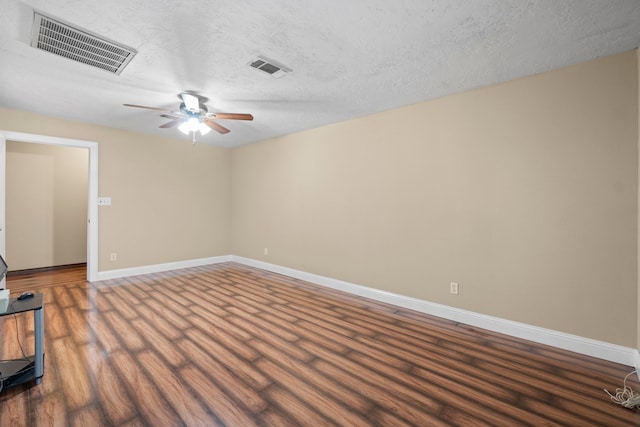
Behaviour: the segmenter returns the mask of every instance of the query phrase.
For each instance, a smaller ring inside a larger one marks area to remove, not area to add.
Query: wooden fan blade
[[[222,126],[210,119],[206,118],[205,117],[204,122],[205,124],[212,129],[220,133],[221,134],[225,134],[230,132],[230,130]]]
[[[253,116],[251,114],[233,113],[213,113],[213,117],[217,119],[222,119],[241,120],[245,120],[249,121],[253,120]]]
[[[183,122],[184,120],[183,118],[179,118],[171,121],[159,126],[159,128],[171,128],[177,126]]]
[[[123,104],[123,106],[139,108],[154,110],[168,112],[172,111],[167,109],[162,108],[152,107],[138,105],[130,104]]]
[[[160,117],[171,119],[184,119],[185,117],[185,115],[180,114],[172,112],[169,114],[161,114]]]

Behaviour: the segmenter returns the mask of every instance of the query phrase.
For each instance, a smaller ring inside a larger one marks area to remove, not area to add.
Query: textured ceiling
[[[163,0],[0,0],[0,106],[157,135],[188,139],[176,129],[158,129],[165,121],[155,111],[123,107],[125,103],[177,109],[179,92],[194,91],[208,98],[209,111],[252,113],[254,122],[220,121],[232,131],[224,136],[214,132],[198,137],[198,142],[232,147],[501,82],[632,49],[640,46],[640,0],[340,0],[306,1],[264,0],[207,1]],[[121,75],[115,75],[29,47],[34,9],[136,49],[138,53]],[[246,65],[258,55],[271,58],[294,71],[277,80]]]

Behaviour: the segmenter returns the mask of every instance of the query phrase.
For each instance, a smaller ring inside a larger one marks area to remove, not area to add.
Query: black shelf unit
[[[36,384],[40,384],[44,373],[44,305],[42,293],[37,293],[31,298],[23,300],[19,300],[16,298],[11,299],[7,309],[4,313],[0,313],[0,317],[33,311],[34,315],[34,355],[25,358],[5,360],[0,360],[0,376],[2,386],[2,390],[34,380]]]

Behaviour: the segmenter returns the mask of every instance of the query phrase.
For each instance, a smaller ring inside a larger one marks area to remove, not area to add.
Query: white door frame
[[[98,157],[98,143],[96,142],[50,136],[0,130],[0,250],[0,254],[5,255],[5,232],[6,228],[5,217],[6,191],[5,187],[6,167],[6,140],[22,142],[85,148],[89,151],[88,209],[87,238],[87,281],[92,282],[98,280]],[[5,286],[0,285],[0,290]]]

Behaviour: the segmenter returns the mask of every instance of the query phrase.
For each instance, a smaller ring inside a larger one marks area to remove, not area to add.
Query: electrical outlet
[[[111,253],[110,256],[110,261],[117,261],[117,253]]]
[[[264,255],[268,255],[269,253],[269,252],[268,248],[264,248]]]
[[[458,295],[459,293],[459,286],[457,282],[451,282],[450,285],[450,293],[453,294]]]

